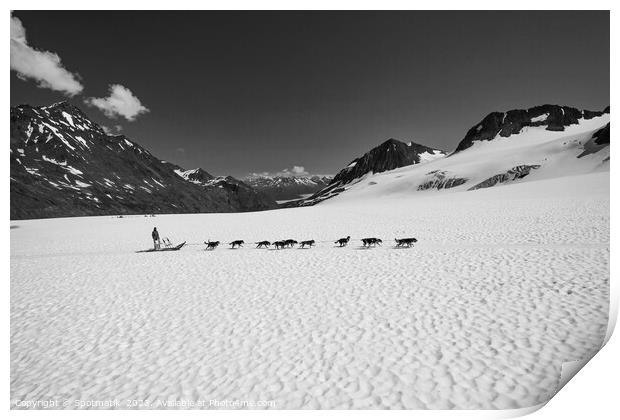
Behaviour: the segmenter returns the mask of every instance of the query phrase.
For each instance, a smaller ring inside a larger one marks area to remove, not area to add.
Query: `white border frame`
[[[469,419],[514,417],[536,412],[530,417],[534,419],[581,418],[588,416],[595,418],[610,418],[619,412],[616,403],[618,384],[620,345],[617,335],[611,336],[617,318],[619,294],[615,264],[611,264],[611,300],[610,323],[607,336],[608,343],[566,386],[541,409],[544,405],[517,410],[428,411],[424,410],[380,411],[349,410],[299,411],[278,410],[268,411],[212,411],[174,410],[174,417],[190,417],[243,418],[248,417],[305,418],[352,416],[362,418],[374,418],[378,415],[400,418],[444,419],[449,418]],[[324,0],[288,2],[283,0],[245,1],[180,0],[170,1],[153,0],[148,2],[114,0],[85,2],[74,0],[59,0],[52,2],[39,0],[23,1],[8,0],[8,15],[11,9],[22,10],[70,9],[85,10],[135,10],[146,9],[171,10],[279,10],[341,10],[345,9],[360,10],[610,10],[611,48],[611,75],[618,74],[618,61],[613,46],[617,44],[618,33],[614,25],[618,20],[612,6],[618,2],[592,0],[587,2],[548,0],[544,2],[524,0],[519,3],[520,9],[515,9],[513,4],[500,4],[496,1],[484,1],[472,0],[465,2],[449,1],[417,2],[397,0],[370,1],[366,0]],[[82,411],[9,410],[10,390],[10,236],[1,242],[3,251],[2,268],[4,287],[3,295],[5,314],[2,324],[3,345],[2,386],[6,409],[11,417],[20,418],[28,417],[63,418],[88,415],[98,418],[121,415],[125,417],[154,419],[167,418],[171,413],[162,410],[126,411]],[[615,159],[611,159],[610,209],[612,214],[618,207],[618,192],[613,189],[617,175]],[[611,222],[611,261],[615,260],[617,225],[612,217]],[[2,166],[6,197],[10,197],[9,164]],[[10,79],[6,78],[2,85],[3,96],[10,107]],[[8,43],[4,42],[2,58],[7,66],[9,60]],[[617,85],[611,77],[610,99],[617,97]],[[2,133],[9,133],[9,119],[2,119]],[[5,219],[10,219],[8,199],[2,209]],[[2,25],[9,33],[9,20],[6,15]],[[5,146],[5,162],[8,162],[8,147]]]

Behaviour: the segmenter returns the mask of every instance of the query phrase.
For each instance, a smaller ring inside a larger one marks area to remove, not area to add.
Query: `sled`
[[[136,251],[137,253],[150,252],[154,252],[173,251],[177,251],[181,249],[186,243],[187,242],[183,242],[173,247],[165,247],[158,249],[150,249],[146,250]]]

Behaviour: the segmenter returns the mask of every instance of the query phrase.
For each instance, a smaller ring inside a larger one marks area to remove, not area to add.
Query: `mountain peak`
[[[68,101],[64,100],[66,101],[61,101],[48,106],[42,106],[38,109],[52,113],[59,112],[57,113],[65,112],[75,116],[79,116],[87,118],[83,111],[79,108]]]
[[[379,147],[383,145],[395,145],[402,144],[404,145],[405,143],[397,139],[391,138],[389,138],[389,139],[383,142]]]
[[[393,138],[389,138],[389,139],[385,141],[371,150],[378,149],[385,146],[408,147],[420,148],[424,148],[428,149],[430,148],[426,146],[412,141],[406,142]],[[431,149],[434,150],[439,150],[437,149]]]
[[[415,164],[437,157],[445,156],[445,152],[412,142],[407,143],[391,138],[374,148],[362,156],[354,160],[334,177],[332,183],[348,183],[368,173],[377,173]]]

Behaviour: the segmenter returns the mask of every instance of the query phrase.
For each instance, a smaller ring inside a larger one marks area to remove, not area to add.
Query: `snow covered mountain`
[[[276,203],[266,195],[231,177],[215,178],[202,169],[187,171],[176,165],[162,161],[141,146],[122,135],[109,135],[78,108],[65,101],[50,106],[36,107],[25,105],[12,107],[10,112],[11,194],[11,219],[16,219],[110,214],[224,212],[262,210],[276,207]]]
[[[317,192],[329,185],[332,179],[330,176],[321,176],[317,175],[311,176],[267,176],[262,175],[258,176],[248,176],[243,180],[255,189],[264,193],[276,200],[288,200],[297,199],[306,194],[312,194]]]
[[[427,194],[433,191],[460,191],[481,189],[509,183],[545,179],[603,171],[609,171],[610,141],[609,107],[601,112],[581,111],[574,108],[547,105],[526,110],[517,110],[504,113],[492,113],[471,129],[452,154],[379,173],[370,171],[354,178],[339,182],[339,175],[334,179],[334,183],[315,195],[303,201],[298,205],[313,205],[326,199],[338,196],[336,201],[362,198],[373,199],[391,196],[417,194]]]
[[[603,111],[591,111],[556,105],[542,105],[530,109],[491,113],[470,129],[451,154],[429,149],[407,155],[404,143],[393,140],[389,140],[352,162],[337,175],[329,186],[310,197],[294,204],[303,206],[312,205],[340,195],[350,197],[362,195],[366,197],[396,194],[408,194],[432,190],[460,191],[466,189],[473,190],[516,181],[554,177],[605,170],[609,170],[609,106]]]
[[[411,142],[406,143],[393,139],[389,139],[360,157],[355,159],[345,168],[339,171],[327,187],[308,198],[294,203],[298,205],[312,205],[337,195],[345,190],[347,186],[368,175],[387,171],[406,166],[421,164],[445,157],[447,152]]]

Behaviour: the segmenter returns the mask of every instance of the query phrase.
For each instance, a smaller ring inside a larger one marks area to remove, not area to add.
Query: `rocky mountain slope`
[[[542,127],[548,131],[564,131],[566,127],[579,124],[580,120],[589,120],[595,117],[599,117],[610,112],[609,106],[603,111],[595,111],[581,110],[571,107],[555,105],[544,105],[526,109],[517,109],[504,112],[494,112],[489,114],[481,121],[470,129],[455,149],[455,153],[470,148],[475,141],[488,141],[500,137],[505,138],[515,134],[519,134],[525,127]]]
[[[50,106],[38,107],[23,105],[10,108],[11,193],[10,216],[14,219],[116,214],[221,212],[264,210],[277,207],[270,197],[231,177],[215,178],[202,169],[187,171],[178,166],[161,160],[139,145],[122,135],[109,135],[78,108],[65,101]]]
[[[335,176],[331,184],[307,199],[297,201],[288,205],[309,206],[340,195],[374,195],[386,193],[410,193],[436,190],[475,190],[527,179],[562,176],[609,169],[609,144],[610,140],[609,107],[602,111],[579,110],[571,107],[554,105],[543,105],[524,110],[491,113],[470,129],[451,154],[418,145],[413,146],[391,139],[352,162]]]
[[[244,179],[245,182],[256,190],[261,192],[269,196],[275,200],[288,200],[297,199],[304,195],[316,193],[330,184],[332,178],[328,176],[323,176],[316,175],[312,176],[250,176]]]
[[[355,159],[346,167],[337,173],[330,184],[325,188],[306,199],[295,202],[289,205],[312,205],[334,196],[345,190],[347,185],[355,182],[368,174],[375,174],[406,166],[420,164],[442,158],[447,155],[444,151],[411,142],[405,143],[395,139],[389,139],[360,157]]]

